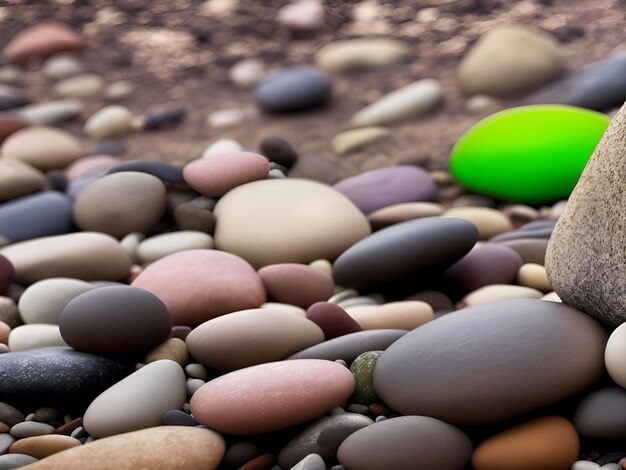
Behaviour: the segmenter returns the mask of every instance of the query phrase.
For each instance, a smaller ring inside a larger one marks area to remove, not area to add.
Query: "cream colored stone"
[[[178,252],[193,249],[209,249],[213,248],[213,238],[204,232],[188,230],[185,230],[152,236],[139,243],[137,254],[140,260],[145,263],[150,263],[169,255]]]
[[[61,314],[66,305],[72,300],[79,295],[93,289],[93,285],[87,282],[76,279],[64,278],[50,278],[42,280],[31,285],[24,291],[19,300],[18,306],[21,316],[25,323],[30,324],[37,324],[41,323],[46,324],[58,325]]]
[[[519,285],[533,288],[541,291],[547,293],[552,291],[552,286],[547,276],[545,267],[541,265],[532,263],[526,263],[520,267],[517,277]]]
[[[384,127],[371,126],[345,131],[336,135],[332,140],[332,147],[335,152],[341,155],[349,153],[362,148],[372,143],[388,138],[390,134],[388,129]]]
[[[84,128],[84,132],[94,139],[102,140],[122,135],[130,131],[132,127],[132,114],[130,110],[124,106],[118,105],[110,105],[101,109],[92,115],[86,122]]]
[[[511,222],[508,217],[501,212],[497,210],[485,207],[456,207],[447,210],[443,215],[443,217],[461,218],[469,221],[475,224],[479,231],[479,240],[486,240],[499,234],[509,231],[513,229]]]
[[[60,333],[58,325],[38,324],[32,324],[19,326],[11,330],[9,336],[8,345],[11,351],[15,352],[18,351],[55,346],[67,346]]]
[[[67,78],[66,78],[56,84],[52,89],[54,93],[63,98],[87,98],[92,97],[101,93],[105,86],[105,82],[102,76],[92,73],[86,73]]]
[[[498,285],[494,284],[480,288],[466,295],[461,301],[462,307],[470,307],[517,299],[542,299],[543,293],[537,289],[521,286],[500,284]]]
[[[365,330],[382,329],[399,329],[412,330],[434,319],[432,308],[427,303],[420,301],[399,301],[397,302],[391,302],[381,305],[361,305],[345,308],[346,312]]]
[[[328,44],[318,51],[316,55],[317,65],[322,69],[334,72],[338,72],[353,69],[374,69],[387,67],[406,60],[410,55],[410,49],[404,44],[396,40],[385,38],[375,38],[373,39],[353,39],[337,41]]]
[[[22,161],[0,158],[0,203],[36,192],[42,189],[47,181],[45,175],[35,168]]]

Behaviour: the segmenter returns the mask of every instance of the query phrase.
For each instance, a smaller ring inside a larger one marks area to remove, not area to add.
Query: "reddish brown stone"
[[[5,58],[8,62],[22,64],[34,59],[44,59],[54,54],[61,52],[68,52],[81,50],[83,46],[83,42],[80,36],[63,24],[54,22],[44,22],[21,31],[8,43],[3,52]]]
[[[0,144],[10,135],[18,130],[28,126],[27,122],[15,115],[7,113],[0,113]]]
[[[245,464],[238,469],[240,470],[269,470],[275,464],[276,458],[271,454],[267,453],[259,456],[253,459]]]
[[[14,272],[14,268],[11,262],[4,256],[0,255],[0,294],[4,293],[13,280]]]
[[[306,309],[314,303],[328,300],[334,293],[334,283],[332,277],[320,269],[306,265],[294,263],[281,263],[263,267],[258,272],[270,298],[278,302],[299,306]]]
[[[317,324],[323,330],[326,340],[363,330],[362,328],[344,309],[335,304],[327,302],[319,302],[310,306],[307,311],[307,318]]]

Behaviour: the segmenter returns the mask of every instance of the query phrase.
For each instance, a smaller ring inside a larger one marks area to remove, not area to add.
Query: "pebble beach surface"
[[[303,171],[299,144],[276,135],[240,142],[225,137],[210,144],[185,161],[163,161],[126,154],[125,137],[188,125],[183,107],[145,116],[122,104],[135,86],[87,70],[80,54],[89,47],[88,38],[67,24],[44,22],[22,30],[3,45],[0,72],[0,469],[46,469],[445,470],[626,470],[626,312],[624,308],[623,166],[626,146],[626,108],[613,109],[626,100],[626,88],[614,78],[624,72],[624,55],[571,71],[556,37],[521,25],[493,28],[472,45],[457,66],[458,88],[484,108],[514,98],[516,106],[484,115],[455,142],[446,172],[412,160],[328,179],[323,163]],[[251,58],[233,65],[228,79],[251,93],[260,114],[298,116],[342,100],[333,75],[406,66],[412,46],[392,39],[373,37],[330,42],[306,62],[269,73],[263,62]],[[371,101],[350,117],[328,145],[339,158],[393,138],[393,126],[426,119],[446,97],[440,81],[421,76]],[[325,4],[317,0],[300,0],[277,10],[277,23],[299,34],[313,34],[325,20]],[[48,101],[32,102],[27,91],[31,77],[48,81]],[[234,109],[208,119],[212,123],[245,119]],[[66,122],[80,123],[80,133],[65,127]]]

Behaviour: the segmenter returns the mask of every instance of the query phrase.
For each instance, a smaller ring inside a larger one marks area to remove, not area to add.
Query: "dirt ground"
[[[90,70],[103,74],[108,81],[128,79],[137,87],[131,98],[123,102],[137,115],[184,107],[188,112],[187,120],[177,128],[160,132],[132,134],[124,139],[128,147],[128,157],[185,161],[198,155],[208,143],[222,137],[231,137],[252,148],[265,136],[276,135],[288,140],[310,162],[335,166],[334,178],[397,162],[412,154],[428,155],[431,169],[445,168],[448,154],[456,139],[482,116],[468,113],[456,81],[456,67],[465,52],[480,35],[496,25],[518,23],[553,32],[561,41],[572,69],[607,56],[626,43],[624,33],[626,2],[619,0],[464,0],[326,1],[326,25],[316,33],[293,34],[276,23],[276,11],[287,2],[280,0],[213,0],[206,2],[195,0],[55,0],[0,0],[0,48],[19,30],[40,21],[53,19],[65,22],[83,34],[88,45],[83,56]],[[257,110],[252,93],[229,82],[228,69],[242,58],[260,58],[273,70],[296,64],[313,64],[315,51],[333,40],[365,36],[390,36],[412,45],[412,60],[385,70],[334,74],[334,98],[327,107],[311,112],[278,116],[265,116]],[[353,113],[376,98],[419,78],[437,77],[445,89],[445,100],[439,109],[424,118],[392,128],[392,138],[345,157],[335,156],[329,142]],[[207,125],[207,114],[224,108],[240,108],[247,113],[244,122],[230,127],[212,128]],[[34,100],[51,99],[44,77],[34,69],[28,73],[28,91]],[[86,117],[105,103],[97,99],[86,102]],[[420,10],[436,6],[436,14],[419,14]],[[64,126],[80,133],[80,122]]]

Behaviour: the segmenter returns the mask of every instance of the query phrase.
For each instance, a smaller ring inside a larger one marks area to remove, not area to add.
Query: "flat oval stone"
[[[513,230],[513,226],[508,217],[501,212],[495,209],[483,207],[455,207],[447,210],[442,217],[451,217],[465,219],[475,224],[479,231],[479,240],[486,240],[505,232]]]
[[[305,309],[317,302],[328,300],[334,293],[334,283],[332,277],[320,269],[296,263],[281,263],[263,267],[258,272],[267,292],[269,297],[276,301],[301,307]]]
[[[127,286],[109,286],[94,289],[79,295],[69,302],[62,312],[59,321],[60,332],[66,342],[76,350],[98,354],[120,354],[147,351],[163,342],[169,335],[172,324],[170,315],[166,307],[157,296],[145,290]]]
[[[403,330],[383,329],[384,330],[373,330],[361,331],[344,335],[305,349],[289,357],[288,359],[321,359],[333,361],[341,359],[348,363],[352,362],[354,359],[364,352],[376,350],[384,350],[408,332],[407,330]]]
[[[499,112],[484,119],[467,131],[457,142],[452,151],[449,162],[451,172],[459,184],[473,192],[488,195],[505,201],[535,205],[549,203],[568,198],[575,186],[586,164],[611,120],[605,115],[580,108],[557,105],[534,105],[514,108]]]
[[[333,260],[343,251],[370,233],[369,224],[363,215],[346,197],[324,184],[311,181],[288,178],[280,180],[268,180],[249,183],[232,190],[218,201],[214,211],[219,221],[215,234],[215,242],[218,249],[241,256],[257,268],[275,263],[308,263],[320,258]]]
[[[64,410],[75,409],[81,411],[99,394],[125,377],[129,372],[126,366],[112,359],[79,352],[66,347],[55,347],[0,354],[0,376],[4,377],[0,395],[0,400],[18,407],[34,409],[45,404],[59,407]]]
[[[504,285],[492,284],[480,288],[467,294],[460,302],[463,307],[471,307],[489,304],[516,299],[540,299],[544,296],[542,292],[532,288],[515,285]]]
[[[42,190],[46,182],[46,176],[34,167],[18,160],[13,160],[9,158],[0,158],[0,202],[4,202]]]
[[[350,120],[350,124],[354,126],[369,126],[384,125],[401,122],[421,115],[429,111],[438,104],[443,94],[441,84],[437,80],[430,78],[415,81],[384,96],[354,114]]]
[[[50,126],[73,120],[79,117],[83,110],[83,105],[80,101],[73,99],[65,99],[46,102],[34,103],[20,108],[16,112],[19,116],[32,125],[45,126]]]
[[[54,54],[61,52],[71,52],[80,50],[84,46],[81,37],[75,32],[62,23],[56,22],[42,22],[33,26],[24,29],[17,33],[5,47],[3,53],[6,60],[12,63],[24,64],[33,59],[44,59]]]
[[[329,340],[337,337],[356,332],[361,331],[362,327],[342,308],[335,304],[327,302],[319,302],[310,306],[306,312],[306,317],[318,325],[324,333],[325,339]]]
[[[15,453],[29,455],[38,459],[43,459],[49,456],[71,448],[81,446],[81,442],[73,437],[60,435],[54,435],[46,435],[30,437],[18,440],[11,447],[9,451]]]
[[[586,396],[576,408],[574,416],[574,424],[578,433],[583,436],[602,439],[626,439],[626,390],[620,387],[612,386],[593,391]]]
[[[54,433],[55,428],[49,424],[32,421],[25,421],[14,425],[11,429],[11,435],[16,438],[25,438],[44,435],[48,435]]]
[[[534,300],[514,300],[464,309],[444,316],[409,333],[386,350],[379,359],[374,372],[375,390],[388,406],[403,414],[423,414],[439,418],[453,424],[474,425],[494,422],[518,416],[557,402],[575,394],[592,384],[604,372],[603,357],[607,334],[593,319],[564,304]]]
[[[367,146],[369,144],[384,140],[390,137],[390,132],[388,128],[377,126],[370,126],[344,131],[336,135],[332,140],[332,147],[335,152],[340,155],[344,155],[360,149]]]
[[[94,139],[101,140],[117,137],[126,133],[131,129],[132,123],[132,114],[130,110],[124,106],[118,105],[109,105],[99,110],[90,117],[85,123],[84,132]]]
[[[224,439],[217,433],[208,429],[196,427],[168,426],[160,426],[96,440],[87,444],[55,454],[30,467],[35,470],[52,470],[71,467],[104,470],[112,468],[173,468],[180,467],[183,461],[187,470],[215,470],[222,459],[225,451]]]
[[[106,175],[91,184],[77,197],[74,208],[74,215],[77,225],[83,230],[91,230],[106,233],[120,238],[132,232],[147,233],[161,220],[166,208],[166,191],[162,182],[154,176],[137,172],[123,172]]]
[[[368,214],[385,207],[401,203],[420,201],[434,201],[437,196],[437,186],[426,171],[418,167],[401,165],[372,170],[341,180],[332,187],[343,194],[355,204],[363,213]]]
[[[153,293],[163,301],[170,312],[174,324],[194,326],[221,315],[240,310],[259,307],[265,300],[265,291],[259,277],[249,264],[237,256],[215,250],[189,250],[170,255],[153,263],[141,272],[133,282],[133,286],[143,288]]]
[[[373,69],[386,67],[405,61],[410,55],[410,49],[404,43],[388,38],[364,38],[335,41],[322,47],[316,54],[316,63],[320,68],[333,72],[338,72],[353,69]]]
[[[292,439],[280,452],[278,456],[278,462],[281,467],[286,469],[294,466],[309,454],[318,454],[323,458],[327,465],[331,465],[335,461],[337,450],[343,441],[350,435],[356,431],[372,424],[372,420],[365,416],[353,413],[345,413],[343,414],[323,417],[306,428]]]
[[[71,199],[62,193],[55,191],[49,191],[24,197],[0,205],[0,236],[4,236],[14,243],[37,238],[65,234],[75,230],[72,213],[73,204]]]
[[[161,360],[146,365],[123,380],[114,385],[95,398],[84,413],[83,420],[83,426],[90,435],[99,438],[115,435],[161,425],[163,414],[171,409],[181,409],[187,395],[184,372],[180,365],[171,360]]]
[[[365,330],[389,329],[412,330],[434,319],[433,310],[426,302],[410,300],[408,301],[389,302],[382,305],[367,305],[351,307],[346,309],[347,313]]]
[[[324,334],[316,324],[298,315],[274,309],[251,309],[231,313],[210,320],[197,327],[187,337],[186,342],[189,350],[194,359],[208,367],[224,371],[231,371],[258,364],[282,360],[296,352],[324,341]]]
[[[76,279],[64,278],[49,278],[35,283],[30,286],[24,291],[20,297],[18,305],[21,317],[26,324],[49,324],[58,325],[61,314],[66,305],[73,299],[83,293],[91,290],[95,287],[90,283]]]
[[[188,230],[180,230],[182,231],[173,232],[152,236],[140,242],[137,248],[137,256],[145,263],[150,263],[175,253],[188,250],[197,249],[209,249],[213,248],[213,238],[204,232]]]
[[[8,346],[12,352],[22,351],[40,348],[59,346],[68,346],[63,339],[57,325],[37,324],[23,325],[13,328],[9,336]]]
[[[283,166],[288,169],[289,169],[297,162],[299,157],[298,154],[288,142],[278,137],[266,137],[259,145],[260,152],[269,160]]]
[[[352,394],[354,387],[354,378],[348,369],[339,364],[327,361],[312,360],[285,361],[262,364],[226,374],[207,383],[194,394],[190,402],[193,415],[198,422],[219,432],[241,435],[259,434],[286,428],[304,422],[329,410],[342,403]]]
[[[333,268],[333,277],[338,285],[359,289],[363,289],[385,284],[401,279],[413,274],[444,269],[467,253],[474,245],[477,239],[478,231],[473,223],[460,219],[444,218],[427,218],[404,222],[388,227],[377,232],[348,248],[335,262]]]
[[[186,366],[189,360],[189,354],[184,340],[176,337],[171,337],[162,343],[147,354],[145,359],[145,363],[149,363],[164,359],[170,359],[177,363],[182,367]]]
[[[615,329],[611,334],[606,346],[605,355],[605,362],[607,370],[612,379],[618,384],[623,387],[626,387],[626,362],[624,360],[626,349],[626,327],[622,324]]]
[[[105,86],[105,80],[101,75],[94,73],[84,73],[64,79],[55,84],[52,88],[53,93],[64,98],[75,98],[79,99],[88,98],[101,94]]]
[[[522,239],[508,240],[497,243],[499,244],[508,247],[516,251],[521,258],[523,263],[532,263],[544,265],[549,238],[524,238]]]
[[[337,458],[344,467],[362,470],[373,470],[383,468],[391,468],[399,470],[412,470],[419,467],[437,469],[461,470],[465,468],[470,458],[473,448],[471,440],[459,429],[451,425],[433,418],[422,416],[405,416],[382,421],[357,431],[347,437],[338,449]]]
[[[67,277],[85,280],[106,280],[115,281],[124,280],[130,273],[131,262],[127,254],[118,242],[110,236],[100,233],[85,232],[51,237],[46,237],[13,244],[1,249],[0,253],[12,263],[15,269],[15,280],[20,283],[29,284],[52,277]]]
[[[37,462],[37,459],[31,456],[26,455],[22,454],[6,454],[4,455],[0,455],[0,469],[5,470],[23,467],[30,464]]]
[[[428,217],[434,217],[443,214],[444,208],[441,204],[430,202],[409,202],[407,203],[400,203],[384,207],[368,214],[368,218],[373,230],[378,230],[387,226],[410,220]]]
[[[25,417],[20,411],[8,404],[0,402],[0,421],[11,427],[23,421]]]
[[[550,416],[532,420],[520,425],[510,428],[483,441],[476,449],[472,457],[472,465],[477,470],[494,470],[501,469],[504,461],[511,470],[537,469],[541,468],[560,469],[569,469],[578,458],[580,449],[579,438],[573,425],[565,418],[558,416]]]
[[[237,152],[233,153],[222,153],[198,159],[186,165],[183,170],[183,175],[186,182],[197,191],[206,196],[214,197],[221,196],[232,189],[246,183],[266,178],[270,169],[269,162],[263,155],[251,152]]]
[[[34,126],[22,129],[14,133],[5,140],[0,148],[0,155],[4,158],[16,159],[28,164],[40,170],[45,171],[64,168],[83,155],[83,149],[81,143],[71,134],[60,129],[42,126]]]
[[[477,245],[466,255],[447,269],[442,278],[454,288],[465,294],[493,284],[513,284],[522,263],[520,256],[512,249],[502,245],[489,243],[481,245]]]
[[[54,81],[61,80],[78,74],[84,72],[84,64],[73,54],[62,54],[56,54],[45,61],[42,68],[42,71],[47,78]]]
[[[146,173],[159,178],[161,181],[171,183],[179,183],[184,181],[182,171],[180,168],[166,162],[153,160],[139,160],[119,163],[109,168],[106,174],[128,171]]]
[[[518,272],[517,281],[520,285],[533,288],[546,293],[553,291],[552,286],[547,276],[545,267],[541,265],[532,263],[528,263],[521,266]]]
[[[292,67],[262,80],[254,89],[254,94],[259,106],[263,111],[271,113],[292,112],[318,107],[329,100],[332,90],[331,80],[323,73],[310,67]]]

